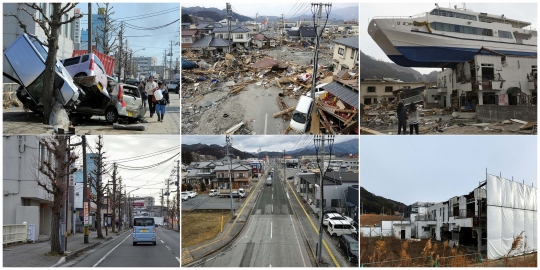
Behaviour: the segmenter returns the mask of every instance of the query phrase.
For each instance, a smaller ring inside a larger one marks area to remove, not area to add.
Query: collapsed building
[[[422,239],[434,239],[438,241],[449,241],[449,246],[463,246],[479,252],[486,252],[489,259],[499,259],[508,254],[512,256],[530,253],[537,251],[537,188],[493,175],[487,174],[485,181],[480,182],[478,186],[467,194],[453,197],[445,201],[436,203],[430,202],[417,202],[408,206],[404,211],[404,221],[382,221],[382,227],[362,228],[363,235],[369,237],[394,236],[403,239],[413,238]],[[512,243],[519,235],[523,235],[523,244],[521,249],[511,251]]]

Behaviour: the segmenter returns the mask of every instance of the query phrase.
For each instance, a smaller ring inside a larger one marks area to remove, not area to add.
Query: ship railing
[[[425,17],[427,14],[427,12],[425,12],[411,16],[376,16],[371,19],[407,19],[421,17]]]

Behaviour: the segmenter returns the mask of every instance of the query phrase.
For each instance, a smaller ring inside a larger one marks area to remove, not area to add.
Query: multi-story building
[[[334,40],[335,45],[334,48],[333,60],[334,74],[337,74],[339,71],[352,69],[356,66],[358,66],[359,58],[359,36],[354,36],[346,38]]]
[[[105,22],[108,18],[105,14],[105,8],[98,8],[98,14],[91,14],[92,26],[92,39],[91,43],[96,46],[95,37],[103,37],[103,29]],[[77,49],[87,49],[89,43],[88,28],[81,30],[80,39],[80,47]],[[103,47],[101,43],[97,43],[97,51],[103,52]],[[107,33],[105,38],[109,42],[111,33]],[[88,14],[83,17],[84,20],[88,20]]]
[[[3,3],[3,14],[14,14],[27,26],[27,32],[35,35],[39,38],[45,40],[47,39],[45,34],[41,27],[25,12],[18,8],[26,8],[31,15],[36,12],[22,3]],[[59,48],[57,54],[57,59],[65,59],[71,57],[74,49],[74,22],[67,24],[61,26],[58,42]],[[23,34],[24,32],[15,18],[11,17],[3,17],[3,37],[2,41],[4,50],[19,36]],[[37,3],[44,10],[45,14],[50,15],[53,9],[53,3]],[[4,56],[3,71],[12,76],[14,76],[13,70]],[[67,20],[75,15],[75,9],[64,15],[62,19]],[[35,16],[41,19],[45,18],[37,11]]]
[[[395,99],[393,92],[399,89],[411,89],[415,88],[429,85],[430,84],[419,82],[405,82],[393,80],[383,79],[363,79],[360,83],[360,97],[362,98],[361,102],[365,105],[377,104],[381,100],[385,99],[390,102]]]
[[[152,66],[156,66],[157,64],[157,58],[155,57],[133,57],[133,61],[134,61],[136,66],[138,66],[139,71],[147,71]]]
[[[247,164],[239,163],[235,163],[231,164],[227,164],[216,166],[214,170],[216,177],[212,182],[212,188],[217,189],[229,189],[229,168],[231,173],[232,189],[244,188],[248,188],[251,186],[252,176],[252,170],[251,165]]]

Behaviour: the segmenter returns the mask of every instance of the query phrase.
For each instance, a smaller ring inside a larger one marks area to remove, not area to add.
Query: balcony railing
[[[418,215],[416,218],[417,221],[435,221],[437,220],[436,215]]]
[[[478,212],[473,210],[465,209],[459,209],[458,215],[453,217],[458,218],[469,218],[478,217]]]

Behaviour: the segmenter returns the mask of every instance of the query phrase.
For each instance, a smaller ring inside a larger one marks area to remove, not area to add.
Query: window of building
[[[392,92],[393,90],[393,86],[385,86],[385,92]]]
[[[430,228],[428,227],[423,227],[423,231],[425,232],[429,232],[430,230]]]
[[[331,207],[341,207],[341,200],[339,199],[331,199]]]
[[[372,93],[376,92],[376,87],[374,86],[368,86],[367,91],[368,93]]]
[[[238,173],[238,177],[240,178],[244,178],[244,173]]]
[[[243,39],[243,37],[244,39],[243,34],[236,34],[235,37],[235,39]]]
[[[370,105],[371,103],[371,98],[364,98],[364,104],[366,105]]]
[[[67,23],[63,25],[64,27],[64,36],[67,37],[68,37],[68,28],[69,24]],[[66,14],[64,14],[64,20],[63,20],[64,22],[68,21],[68,15]]]
[[[536,81],[537,78],[537,65],[532,65],[532,75]]]
[[[39,19],[43,20],[44,18],[44,16],[42,15],[44,14],[48,14],[46,13],[46,9],[47,3],[40,3],[39,5],[43,12],[44,13],[42,14],[43,13],[39,12]]]
[[[338,48],[338,53],[339,55],[344,56],[345,50],[343,47],[339,47],[341,48]]]
[[[192,38],[190,37],[183,37],[182,39],[182,43],[192,43]]]
[[[494,80],[494,65],[492,64],[481,64],[482,78],[483,82],[485,80]]]
[[[50,3],[49,6],[49,10],[48,12],[50,20],[52,18],[53,10],[54,12],[54,7],[52,3]]]

